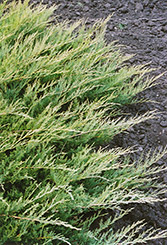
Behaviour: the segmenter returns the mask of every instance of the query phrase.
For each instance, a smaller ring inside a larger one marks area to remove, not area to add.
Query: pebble
[[[151,120],[150,122],[149,120],[145,122],[146,126],[151,126],[152,122],[151,124]]]
[[[145,137],[145,134],[141,134],[139,137],[140,141],[141,140]]]
[[[164,204],[163,205],[164,209],[167,210],[167,203],[166,203]]]
[[[156,163],[161,166],[162,165],[165,163],[161,160],[160,160]]]
[[[124,14],[128,12],[128,8],[126,7],[124,7],[120,9],[120,12]]]
[[[131,133],[130,136],[131,139],[136,139],[136,134]]]
[[[145,5],[143,6],[147,6],[149,4],[149,0],[144,0],[143,4]]]
[[[148,22],[149,27],[150,25],[151,27],[156,25],[156,23],[151,20]]]
[[[76,13],[77,16],[80,16],[81,14],[78,10]]]
[[[115,30],[115,28],[113,24],[110,24],[108,27],[109,30],[111,31]]]
[[[143,151],[143,147],[140,146],[138,149],[138,151],[142,152]]]
[[[165,174],[163,178],[165,183],[167,183],[167,174]]]
[[[129,0],[130,3],[133,4],[135,3],[134,0]]]
[[[108,3],[104,5],[107,9],[110,9],[111,5],[112,4]]]
[[[162,31],[166,33],[167,33],[167,25],[166,25],[162,27]]]
[[[167,35],[165,35],[162,39],[163,44],[164,43],[167,43]]]
[[[163,50],[164,48],[164,43],[162,42],[158,44],[157,47],[158,50]]]
[[[165,127],[167,127],[167,120],[164,120],[160,122],[160,126]]]
[[[136,12],[144,10],[143,9],[143,5],[139,2],[137,2],[136,5]]]
[[[84,6],[84,10],[85,12],[89,11],[89,7],[88,6]]]

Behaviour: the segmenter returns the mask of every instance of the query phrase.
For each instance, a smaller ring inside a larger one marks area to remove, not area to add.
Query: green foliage
[[[134,96],[145,89],[151,86],[154,79],[147,79],[143,83],[143,78],[150,70],[144,66],[127,67],[123,63],[126,59],[114,43],[106,44],[104,39],[105,27],[107,20],[97,22],[88,30],[82,22],[71,24],[67,22],[52,24],[52,14],[55,7],[49,8],[41,6],[34,9],[26,2],[17,4],[13,2],[7,6],[5,2],[0,5],[0,121],[1,128],[0,145],[0,240],[1,244],[12,242],[21,242],[21,244],[118,244],[133,244],[167,236],[165,232],[147,230],[144,234],[140,232],[143,223],[139,222],[114,233],[113,230],[114,222],[128,212],[121,209],[122,204],[146,202],[151,203],[158,201],[158,195],[164,192],[164,186],[154,181],[151,175],[163,170],[158,168],[151,168],[152,164],[162,157],[165,152],[164,150],[136,163],[131,163],[128,156],[131,150],[118,148],[107,150],[99,147],[110,142],[114,136],[132,126],[154,116],[149,113],[127,119],[118,116],[120,112],[120,107],[134,101]],[[119,214],[104,222],[100,221],[99,228],[92,231],[91,226],[101,215],[101,211],[106,209],[119,210]],[[150,186],[155,191],[149,192]],[[94,214],[87,219],[90,212]]]

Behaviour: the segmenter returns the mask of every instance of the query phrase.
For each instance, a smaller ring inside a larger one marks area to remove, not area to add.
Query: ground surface
[[[108,24],[106,36],[108,41],[118,40],[119,43],[124,45],[127,47],[122,49],[128,54],[136,54],[134,58],[131,61],[132,64],[137,64],[150,63],[150,67],[154,67],[158,68],[155,74],[159,74],[167,70],[167,0],[76,0],[44,0],[43,2],[50,5],[54,3],[59,4],[59,8],[56,10],[55,15],[59,14],[59,20],[68,19],[73,21],[82,18],[86,19],[86,23],[90,24],[94,23],[96,19],[108,17],[106,16],[113,14]],[[147,152],[151,148],[159,147],[167,145],[167,74],[157,80],[160,84],[146,91],[139,96],[159,102],[157,103],[147,103],[132,106],[128,109],[130,114],[143,113],[149,110],[157,109],[160,113],[157,118],[148,122],[139,125],[132,129],[128,135],[120,135],[114,140],[114,144],[125,147],[135,145],[139,156],[143,151]],[[123,224],[127,224],[140,219],[146,219],[149,224],[156,228],[167,229],[167,201],[153,205],[137,205],[132,213],[124,218]],[[154,241],[148,244],[167,244],[167,238],[162,240]],[[167,183],[167,173],[162,173],[161,179]],[[158,165],[167,164],[166,157],[157,163]],[[38,3],[42,1],[33,0],[34,2]]]

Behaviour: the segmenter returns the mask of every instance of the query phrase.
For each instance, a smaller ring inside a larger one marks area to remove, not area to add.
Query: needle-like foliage
[[[122,116],[118,117],[120,107],[132,103],[136,94],[151,86],[154,79],[142,79],[150,70],[144,66],[137,66],[129,67],[124,64],[125,58],[114,43],[106,44],[104,37],[106,22],[101,20],[88,29],[82,21],[72,24],[66,22],[53,24],[51,17],[54,11],[54,7],[48,8],[41,6],[32,9],[27,0],[23,2],[6,4],[5,2],[0,5],[0,123],[1,127],[0,134],[0,243],[17,242],[25,244],[135,244],[139,242],[143,243],[155,238],[167,236],[166,232],[147,230],[142,234],[143,223],[139,222],[114,233],[114,222],[127,213],[127,211],[122,210],[122,204],[147,202],[152,203],[159,200],[158,195],[164,192],[164,186],[154,181],[151,175],[163,169],[150,167],[166,152],[162,151],[137,163],[132,163],[129,158],[130,149],[115,148],[108,150],[101,147],[110,142],[114,136],[136,124],[152,117],[149,113],[127,119]],[[95,229],[90,228],[94,221],[99,218],[104,210],[110,210],[116,214],[105,222],[99,221],[99,226]]]

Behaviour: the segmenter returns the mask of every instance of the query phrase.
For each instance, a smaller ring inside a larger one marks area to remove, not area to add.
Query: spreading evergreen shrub
[[[117,134],[140,122],[152,117],[152,113],[127,119],[120,115],[120,107],[133,102],[136,94],[151,86],[153,79],[142,80],[149,70],[146,66],[127,66],[123,63],[127,58],[121,54],[118,47],[113,43],[107,44],[104,38],[105,28],[107,20],[97,22],[90,28],[86,28],[83,22],[79,21],[73,24],[66,22],[60,23],[51,21],[54,7],[48,8],[41,6],[32,9],[27,0],[23,3],[0,4],[0,123],[1,127],[0,146],[0,244],[6,244],[10,242],[23,244],[130,244],[143,243],[159,237],[166,237],[166,231],[148,230],[142,233],[143,222],[139,221],[114,233],[114,223],[129,211],[123,209],[123,204],[138,203],[152,203],[158,201],[158,195],[164,192],[165,187],[150,176],[162,170],[151,166],[163,155],[164,151],[148,156],[144,161],[141,156],[139,163],[131,162],[129,155],[130,149],[115,148],[108,150],[100,146],[107,145]],[[104,221],[105,210],[110,210],[116,215]],[[92,224],[99,219],[99,225],[92,229]]]

